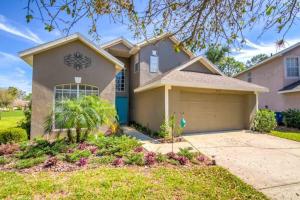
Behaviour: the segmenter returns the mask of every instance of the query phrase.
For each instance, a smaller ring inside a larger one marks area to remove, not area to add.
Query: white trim
[[[99,48],[89,40],[83,36],[78,33],[76,33],[62,38],[31,48],[21,52],[19,52],[19,57],[20,57],[29,64],[33,66],[33,55],[37,54],[62,45],[73,41],[78,40],[82,42],[98,53],[106,58],[110,61],[115,64],[115,65],[119,70],[123,68],[124,68],[124,64],[119,60],[110,54],[106,51],[100,48]]]
[[[171,88],[171,86],[169,85],[165,85],[164,90],[164,98],[165,96],[164,100],[166,101],[164,101],[165,107],[164,105],[165,109],[164,111],[165,113],[165,119],[167,124],[168,124],[169,118],[169,91]]]
[[[118,37],[120,38],[117,38],[101,45],[100,47],[104,49],[114,46],[120,43],[124,44],[127,47],[131,50],[134,46],[132,43],[123,37]]]
[[[166,85],[181,87],[200,88],[207,89],[211,89],[230,90],[234,91],[253,92],[269,92],[269,89],[265,88],[265,87],[254,89],[240,89],[229,87],[225,86],[227,85],[219,86],[213,86],[209,84],[203,84],[185,83],[173,81],[169,81],[165,82],[162,80],[155,82],[138,88],[134,90],[135,93],[140,92],[151,89]]]
[[[199,61],[212,72],[216,73],[220,75],[225,76],[219,69],[206,58],[201,56],[198,56],[196,57],[184,64],[176,68],[176,70],[180,71],[188,67],[194,63],[198,61]]]
[[[256,113],[259,109],[259,101],[258,103],[259,99],[259,93],[258,92],[254,92],[255,94],[256,100],[255,107]]]
[[[290,79],[288,80],[293,79],[299,79],[300,75],[300,57],[298,56],[293,56],[292,55],[284,57],[283,61],[284,63],[284,67],[285,79]],[[298,76],[288,76],[287,65],[287,59],[289,58],[298,58]]]
[[[288,90],[278,91],[279,94],[292,93],[296,92],[300,92],[300,88],[298,89],[294,89]]]

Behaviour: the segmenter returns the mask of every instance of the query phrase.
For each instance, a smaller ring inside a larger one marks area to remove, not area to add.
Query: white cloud
[[[44,41],[40,39],[38,35],[37,35],[27,28],[22,27],[18,28],[15,27],[10,24],[3,15],[0,15],[0,30],[1,30],[6,32],[20,37],[34,42],[40,44],[44,42]]]
[[[298,42],[300,42],[300,38],[296,39],[289,39],[285,40],[285,44],[284,48],[280,48],[280,50],[276,45],[275,40],[274,42],[266,43],[256,43],[249,41],[251,40],[246,40],[246,44],[245,47],[240,50],[235,50],[233,51],[233,55],[236,59],[240,61],[245,62],[250,59],[255,55],[263,53],[268,55],[276,53],[288,47],[297,43]]]
[[[23,62],[19,57],[15,56],[15,55],[0,51],[0,69],[3,68],[13,67],[14,65],[19,64]]]
[[[7,75],[0,75],[0,87],[5,88],[11,86],[17,87],[18,88],[28,93],[29,92],[31,92],[31,81],[29,79],[23,78],[16,78],[15,75],[9,75],[5,74]]]

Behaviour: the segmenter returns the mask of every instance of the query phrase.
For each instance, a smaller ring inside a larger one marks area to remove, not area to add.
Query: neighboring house
[[[173,114],[177,115],[179,120],[183,114],[187,121],[187,125],[183,132],[213,131],[239,129],[248,129],[251,118],[256,111],[258,103],[256,93],[261,92],[266,92],[267,88],[225,76],[212,64],[206,58],[194,56],[191,52],[183,48],[178,54],[174,50],[174,45],[179,43],[175,37],[170,37],[167,33],[138,44],[133,44],[123,38],[116,39],[99,47],[79,34],[74,34],[67,37],[50,42],[27,50],[20,53],[20,57],[33,67],[32,104],[32,120],[31,136],[34,137],[42,134],[45,117],[54,109],[55,103],[66,98],[77,98],[83,95],[97,95],[115,104],[121,124],[126,124],[130,121],[134,121],[157,132],[163,121]]]
[[[239,79],[260,85],[268,88],[270,92],[259,95],[259,108],[268,108],[277,112],[280,112],[290,108],[295,108],[300,109],[300,67],[299,63],[300,55],[300,43],[298,43],[280,52],[275,54],[269,58],[246,70],[234,76]]]

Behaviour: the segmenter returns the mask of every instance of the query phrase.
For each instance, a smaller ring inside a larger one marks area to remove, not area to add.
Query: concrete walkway
[[[229,132],[185,135],[184,138],[203,153],[210,156],[215,156],[217,164],[223,166],[233,173],[271,198],[280,200],[285,199],[300,199],[300,142],[296,142],[271,136],[264,134],[256,134],[251,132],[239,131],[233,131]]]
[[[172,144],[168,143],[161,143],[144,134],[141,133],[133,128],[124,126],[122,128],[125,134],[136,138],[142,142],[143,143],[143,147],[149,151],[153,151],[153,152],[166,154],[172,151]],[[179,148],[189,148],[193,151],[199,151],[190,144],[192,143],[186,142],[177,142],[176,144],[175,142],[173,148],[175,153],[179,151]]]

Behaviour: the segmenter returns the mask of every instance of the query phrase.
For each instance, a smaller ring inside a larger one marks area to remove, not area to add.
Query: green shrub
[[[17,169],[21,169],[28,168],[35,166],[42,163],[46,160],[47,157],[43,156],[41,157],[32,158],[26,159],[22,159],[17,162],[15,166]]]
[[[164,154],[160,153],[158,153],[156,157],[157,162],[160,163],[166,162],[167,158]]]
[[[28,140],[27,139],[27,134],[25,130],[20,128],[7,128],[9,129],[4,129],[0,130],[0,144],[12,143],[16,143],[24,141]]]
[[[128,164],[135,165],[143,166],[145,163],[144,158],[144,154],[142,153],[129,153],[126,157],[125,161],[127,165]]]
[[[24,147],[25,149],[23,153],[20,156],[21,159],[31,158],[38,157],[45,155],[55,156],[60,153],[65,153],[70,146],[68,142],[65,140],[64,139],[60,140],[56,140],[52,142],[45,140],[41,139],[37,139],[33,145],[30,145],[26,147]]]
[[[190,160],[194,159],[193,158],[193,153],[191,152],[190,151],[188,148],[179,148],[179,152],[177,153],[179,156],[183,156],[189,159]]]
[[[105,165],[107,165],[113,162],[116,158],[115,156],[102,156],[100,157],[96,157],[91,160],[91,163]]]
[[[91,154],[90,150],[75,150],[73,153],[69,154],[66,155],[66,158],[65,158],[67,162],[75,163],[75,162],[80,160],[82,158],[88,158]]]
[[[0,165],[3,165],[8,163],[10,161],[8,159],[3,156],[0,156]]]
[[[276,118],[275,119],[275,114],[274,112],[267,109],[262,109],[258,111],[257,112],[251,125],[251,129],[255,131],[262,132],[269,132],[275,129],[277,125]]]
[[[95,140],[89,142],[99,147],[98,155],[112,155],[120,157],[124,156],[128,153],[133,150],[137,147],[141,146],[141,143],[139,142],[135,139],[125,135],[118,137],[119,136],[107,137],[100,135],[100,136],[95,139]]]
[[[290,109],[286,110],[286,111],[282,113],[284,118],[283,120],[284,124],[288,127],[296,128],[300,128],[300,110],[296,109]]]
[[[166,120],[163,120],[165,121],[161,124],[160,129],[158,132],[158,136],[162,138],[166,138],[166,137],[170,136],[169,130],[169,126]]]

